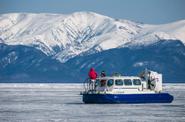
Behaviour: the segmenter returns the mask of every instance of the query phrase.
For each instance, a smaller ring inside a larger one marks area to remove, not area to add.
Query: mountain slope
[[[177,40],[176,41],[172,40],[164,41],[166,40],[162,40],[152,45],[146,47],[127,48],[112,49],[91,55],[85,56],[79,56],[72,59],[67,62],[67,65],[70,66],[70,69],[78,69],[84,78],[86,74],[83,76],[83,73],[87,71],[92,67],[94,67],[100,73],[103,69],[104,70],[110,75],[116,72],[118,72],[125,75],[136,75],[147,67],[148,68],[152,70],[160,72],[163,74],[163,78],[164,82],[183,82],[185,78],[184,72],[185,70],[185,49],[184,45],[181,41]],[[74,65],[69,65],[72,64]]]
[[[51,58],[46,55],[40,51],[31,47],[24,46],[20,45],[13,46],[2,44],[0,44],[0,72],[0,82],[74,82],[75,78],[77,82],[80,79],[73,75],[77,74],[75,69],[70,69],[66,66],[58,61]],[[69,72],[73,72],[73,74]]]
[[[118,47],[121,44],[123,44],[128,41],[127,39],[133,35],[131,34],[137,33],[138,28],[135,25],[135,23],[129,23],[125,22],[125,23],[120,22],[108,17],[89,12],[80,12],[78,13],[74,13],[71,15],[66,15],[40,14],[14,14],[2,15],[0,19],[2,23],[0,27],[0,38],[7,44],[15,45],[19,44],[23,45],[36,47],[48,55],[51,55],[56,58],[62,62],[64,62],[73,57],[80,54],[80,53],[85,52],[93,48],[93,51],[99,51]],[[106,45],[111,44],[112,45]]]
[[[105,67],[110,73],[114,71],[119,72],[132,74],[146,67],[150,68],[165,74],[165,81],[181,81],[185,80],[182,73],[184,70],[185,63],[184,58],[185,53],[184,49],[185,39],[184,32],[185,34],[185,20],[175,22],[167,24],[157,25],[151,25],[133,22],[126,20],[116,19],[90,12],[77,12],[69,15],[55,14],[50,14],[18,13],[6,14],[0,15],[0,68],[1,66],[0,80],[9,81],[15,81],[24,80],[37,82],[38,81],[55,81],[59,82],[76,81],[81,81],[85,76],[91,66],[95,67],[99,71]],[[127,57],[125,58],[119,58],[119,54]],[[98,62],[100,58],[102,62]],[[154,57],[149,57],[154,54]]]
[[[147,25],[133,22],[125,20],[116,20],[105,16],[90,12],[77,12],[69,15],[53,14],[28,14],[24,13],[20,14],[6,14],[0,16],[0,38],[1,42],[11,45],[23,45],[28,46],[35,47],[40,50],[44,53],[62,62],[65,62],[71,58],[81,54],[87,54],[97,52],[114,48],[122,47],[134,45],[144,45],[154,43],[162,39],[175,39],[181,40],[184,44],[185,38],[183,33],[185,32],[185,21],[181,21],[169,24],[161,25]]]

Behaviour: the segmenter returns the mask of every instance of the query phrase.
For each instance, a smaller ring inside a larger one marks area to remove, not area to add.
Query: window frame
[[[133,79],[133,85],[138,86],[142,85],[141,80],[139,79]],[[140,81],[140,84],[135,84],[134,80],[135,81],[138,80]]]
[[[133,85],[132,80],[133,79],[127,79],[122,80],[124,81],[124,85],[127,86],[132,86]],[[129,80],[131,84],[125,84],[125,81],[127,80],[128,81]]]
[[[115,86],[123,86],[124,85],[124,81],[121,79],[116,79],[115,82]],[[117,80],[122,81],[122,84],[116,84],[116,81],[119,81]]]
[[[96,79],[95,83],[95,87],[100,87],[100,80],[98,79]]]
[[[109,78],[106,82],[107,87],[112,87],[114,84],[114,79],[110,79]],[[111,80],[112,80],[112,85],[108,85],[108,82]]]
[[[106,87],[107,85],[107,79],[101,79],[100,82],[100,87]]]

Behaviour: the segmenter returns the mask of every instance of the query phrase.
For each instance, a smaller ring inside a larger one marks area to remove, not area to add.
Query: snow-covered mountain
[[[173,57],[177,62],[173,64],[179,63],[179,59],[184,59],[185,55],[184,47],[185,41],[185,20],[183,20],[167,24],[157,25],[152,25],[139,23],[127,20],[116,19],[90,12],[77,12],[69,15],[57,14],[44,14],[22,13],[18,13],[4,14],[0,15],[0,52],[1,50],[0,59],[0,64],[4,69],[2,74],[13,70],[12,67],[18,70],[21,70],[19,68],[15,68],[17,63],[19,64],[23,63],[25,65],[20,72],[24,72],[29,71],[23,68],[28,67],[31,72],[32,64],[35,69],[40,68],[40,69],[37,73],[42,71],[43,76],[47,70],[50,75],[51,72],[62,72],[57,68],[65,69],[66,73],[73,71],[77,73],[77,74],[82,71],[84,72],[91,66],[96,66],[98,69],[98,64],[105,64],[105,59],[100,61],[96,54],[98,54],[105,58],[108,54],[111,58],[112,50],[127,49],[136,49],[140,48],[145,49],[154,45],[161,47],[161,43],[169,46],[162,46],[168,52],[163,52],[164,54],[170,54],[170,50],[176,50],[179,46],[183,49],[178,51],[178,53],[183,54],[178,57]],[[133,68],[138,66],[145,67],[155,64],[142,59],[133,61]],[[32,51],[30,50],[34,50],[32,55],[36,55],[29,59],[29,54],[25,55],[27,53]],[[84,60],[87,56],[94,57],[87,60]],[[117,62],[122,62],[129,59],[122,59]],[[109,59],[110,62],[106,65],[112,65],[111,59]],[[126,52],[117,52],[121,55]],[[53,65],[48,62],[54,62]],[[176,45],[172,49],[172,45]],[[152,48],[153,49],[158,50],[158,48]],[[153,62],[157,61],[153,58]],[[47,69],[47,65],[51,66]],[[185,69],[181,69],[181,71],[185,71]],[[28,76],[30,72],[26,72]],[[67,77],[67,75],[63,75],[63,77]],[[161,59],[164,56],[160,55]],[[185,66],[185,64],[178,64],[181,65]],[[78,61],[84,62],[82,64]],[[80,70],[76,70],[77,67]],[[90,63],[93,59],[94,61]],[[70,77],[75,77],[71,75]],[[157,62],[155,63],[156,67]],[[103,53],[108,52],[110,53]]]
[[[185,34],[184,36],[185,28],[185,20],[163,25],[148,25],[125,20],[118,20],[105,16],[90,12],[79,12],[67,15],[55,14],[34,14],[22,13],[4,14],[0,16],[0,42],[10,45],[23,45],[37,48],[47,55],[57,59],[62,62],[65,62],[74,57],[81,54],[87,54],[120,47],[126,47],[134,45],[146,45],[151,44],[162,39],[170,39],[174,40],[178,39],[185,43]]]

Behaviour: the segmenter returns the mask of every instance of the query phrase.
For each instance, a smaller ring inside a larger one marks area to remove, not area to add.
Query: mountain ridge
[[[135,74],[146,67],[164,74],[164,80],[169,81],[171,79],[178,82],[185,81],[185,77],[183,77],[182,72],[185,71],[185,38],[184,34],[185,30],[185,20],[183,20],[166,24],[156,25],[152,25],[134,22],[129,20],[117,19],[112,18],[92,12],[76,12],[68,15],[60,14],[53,14],[43,13],[39,14],[29,13],[17,13],[0,15],[0,72],[0,82],[5,81],[9,82],[18,81],[39,82],[44,81],[51,82],[80,82],[85,78],[90,67],[95,67],[99,73],[103,69],[107,70],[110,75],[112,71],[123,73],[124,75],[127,71],[129,76]]]
[[[37,14],[32,13],[30,14],[25,13],[19,14],[9,14],[1,15],[0,22],[3,24],[0,24],[0,38],[7,44],[14,45],[18,44],[30,46],[39,49],[46,54],[53,57],[62,62],[65,62],[70,59],[85,52],[89,52],[89,50],[96,52],[100,51],[119,47],[135,45],[135,44],[142,45],[153,43],[152,41],[155,40],[157,41],[159,39],[149,39],[151,38],[155,38],[156,34],[160,38],[164,39],[164,38],[177,40],[175,39],[179,39],[173,36],[171,37],[167,34],[165,28],[162,32],[156,25],[148,25],[137,23],[131,21],[125,20],[118,20],[105,16],[91,12],[76,12],[68,15],[58,14],[43,14],[45,13]],[[12,16],[15,24],[10,27],[3,27]],[[175,24],[180,22],[185,24],[185,21],[180,21],[175,23]],[[5,32],[3,32],[3,28],[7,28]],[[152,32],[155,27],[157,31]],[[185,36],[184,40],[180,39],[184,44]],[[165,26],[166,27],[164,24],[161,26]],[[5,21],[4,23],[1,21]],[[7,20],[5,19],[10,18]]]

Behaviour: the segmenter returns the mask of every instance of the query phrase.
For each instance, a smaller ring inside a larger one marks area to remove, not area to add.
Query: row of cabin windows
[[[100,84],[98,85],[102,87],[106,85],[106,81],[107,82],[107,86],[110,87],[114,84],[115,81],[115,85],[118,86],[124,86],[122,85],[128,86],[137,85],[141,85],[141,83],[140,79],[132,79],[134,80],[128,79],[123,79],[125,80],[118,79],[114,81],[113,79],[108,79],[110,80],[105,81],[107,80],[98,80],[97,84],[98,83],[97,85]]]

